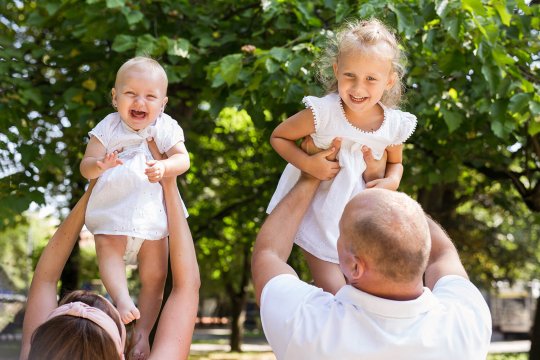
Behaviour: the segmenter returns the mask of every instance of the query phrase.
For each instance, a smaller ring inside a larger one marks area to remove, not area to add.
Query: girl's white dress
[[[334,138],[339,137],[343,140],[338,156],[341,169],[334,179],[321,183],[303,219],[294,242],[311,254],[323,260],[335,263],[339,263],[336,246],[339,233],[338,225],[344,209],[349,200],[365,188],[365,184],[362,175],[366,167],[361,150],[362,145],[368,146],[376,159],[380,159],[387,146],[400,144],[407,140],[414,131],[417,123],[415,115],[395,109],[388,108],[380,104],[384,111],[384,119],[379,129],[372,132],[367,132],[357,128],[347,120],[340,97],[337,93],[331,93],[321,98],[310,96],[304,97],[303,101],[306,107],[312,109],[315,125],[315,131],[311,136],[316,146],[322,149],[327,149]],[[297,181],[300,175],[300,170],[288,163],[281,177],[276,190],[267,209],[269,214],[281,200],[291,189]]]
[[[86,212],[85,221],[87,228],[94,234],[123,235],[131,237],[149,240],[158,240],[168,235],[168,229],[162,189],[160,183],[150,183],[144,172],[147,166],[146,161],[153,159],[149,150],[146,139],[153,136],[160,152],[164,153],[179,142],[184,141],[183,131],[176,121],[166,114],[160,115],[153,124],[142,130],[135,131],[122,121],[118,113],[112,113],[107,116],[93,129],[89,132],[89,136],[94,136],[105,146],[107,154],[117,150],[122,150],[118,155],[123,164],[107,170],[100,176],[90,196]]]

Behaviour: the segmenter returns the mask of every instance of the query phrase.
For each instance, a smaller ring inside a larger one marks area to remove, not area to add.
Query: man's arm
[[[437,281],[444,276],[449,275],[458,275],[468,279],[468,276],[461,262],[456,249],[449,237],[439,224],[438,224],[428,216],[427,217],[432,243],[430,256],[428,261],[428,265],[425,272],[425,281],[428,288],[433,289]]]
[[[254,246],[251,268],[257,303],[260,304],[262,290],[269,280],[278,275],[285,274],[297,275],[292,268],[286,263],[291,252],[295,236],[305,213],[319,185],[320,180],[303,173],[298,182],[277,206],[267,218],[260,230]],[[336,152],[336,147],[321,152],[321,156],[328,156]]]

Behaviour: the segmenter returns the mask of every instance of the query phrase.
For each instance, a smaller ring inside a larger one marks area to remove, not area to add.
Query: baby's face
[[[118,75],[116,85],[112,90],[112,98],[122,119],[128,126],[134,130],[140,130],[145,128],[154,122],[163,110],[167,102],[166,91],[167,85],[166,81],[159,73],[140,66],[134,66],[127,69]]]

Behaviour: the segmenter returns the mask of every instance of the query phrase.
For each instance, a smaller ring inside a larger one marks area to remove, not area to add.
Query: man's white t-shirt
[[[304,282],[292,275],[283,275],[272,278],[264,287],[261,297],[261,316],[264,332],[278,360],[285,359],[322,359],[343,360],[352,359],[373,360],[377,359],[406,360],[436,359],[441,360],[478,360],[486,358],[491,336],[491,318],[488,306],[478,289],[467,279],[454,275],[446,276],[438,280],[432,292],[427,287],[418,299],[407,301],[394,301],[373,296],[348,285],[339,290],[335,296]]]

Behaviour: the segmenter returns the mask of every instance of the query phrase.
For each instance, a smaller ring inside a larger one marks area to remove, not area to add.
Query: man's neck
[[[422,280],[404,283],[392,281],[387,279],[375,280],[363,279],[355,283],[349,283],[354,287],[362,291],[381,298],[390,299],[388,300],[404,301],[417,299],[423,292],[423,285]]]

